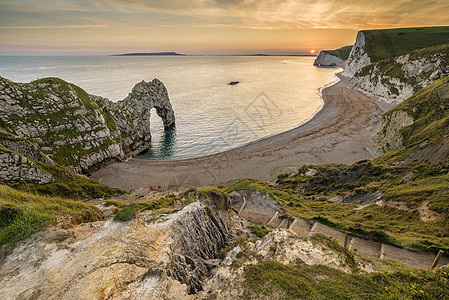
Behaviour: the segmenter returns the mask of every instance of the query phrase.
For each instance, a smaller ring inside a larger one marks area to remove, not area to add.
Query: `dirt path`
[[[365,148],[373,145],[369,135],[369,127],[381,113],[393,107],[375,100],[347,87],[345,77],[340,77],[342,81],[323,90],[324,106],[309,122],[289,131],[253,142],[235,149],[207,156],[189,159],[153,161],[134,158],[126,162],[111,164],[95,172],[92,177],[107,185],[127,190],[148,186],[175,187],[193,187],[222,184],[247,178],[267,180],[290,168],[307,164],[328,164],[333,163],[348,164],[370,157]]]

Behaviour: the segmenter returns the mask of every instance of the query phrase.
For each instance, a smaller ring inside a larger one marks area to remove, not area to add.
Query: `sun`
[[[311,50],[310,51],[311,54],[315,54],[316,50],[313,49]]]

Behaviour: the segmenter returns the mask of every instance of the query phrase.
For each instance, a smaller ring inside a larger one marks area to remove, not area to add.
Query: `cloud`
[[[449,2],[445,0],[380,0],[376,1],[368,0],[266,0],[193,0],[189,1],[175,0],[158,1],[150,0],[109,0],[115,7],[124,11],[136,8],[153,11],[161,11],[172,14],[194,16],[198,18],[202,18],[206,21],[215,18],[211,23],[227,26],[268,29],[266,28],[277,29],[331,28],[350,29],[403,26],[439,25],[449,23]]]
[[[46,26],[0,26],[0,29],[63,29],[68,28],[66,29],[73,28],[97,28],[108,27],[108,25],[57,25],[55,26],[50,25]]]
[[[445,0],[316,0],[199,0],[89,0],[0,0],[0,16],[7,21],[0,21],[0,25],[7,27],[50,25],[67,25],[51,21],[59,16],[63,19],[67,18],[71,21],[88,17],[102,24],[111,24],[116,22],[135,27],[143,24],[132,24],[134,17],[141,22],[145,22],[144,26],[180,24],[179,16],[183,18],[184,25],[196,27],[201,25],[205,27],[218,26],[238,28],[247,28],[268,30],[322,28],[353,29],[369,29],[379,27],[442,25],[449,23],[449,2]],[[20,24],[20,16],[24,17],[28,14],[34,14],[33,20],[40,14],[47,24]],[[19,18],[5,18],[9,15],[15,15]],[[12,19],[12,24],[5,23]]]

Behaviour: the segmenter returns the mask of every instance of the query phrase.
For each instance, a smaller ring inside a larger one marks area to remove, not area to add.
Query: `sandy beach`
[[[390,109],[393,105],[382,102],[347,87],[347,78],[339,76],[339,82],[323,90],[323,107],[313,118],[301,126],[280,134],[255,141],[240,147],[224,152],[197,158],[174,160],[147,160],[135,158],[125,162],[111,164],[93,173],[92,177],[107,185],[127,190],[150,186],[156,186],[170,189],[182,187],[187,188],[200,186],[225,184],[247,178],[252,178],[266,181],[274,178],[280,173],[292,171],[305,164],[350,164],[362,159],[370,158],[366,148],[372,146],[372,142],[369,132],[370,125],[384,112]]]

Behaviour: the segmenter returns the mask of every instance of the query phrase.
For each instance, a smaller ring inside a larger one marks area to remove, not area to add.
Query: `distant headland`
[[[213,55],[209,54],[210,55],[204,54],[198,54],[192,55],[186,54],[182,54],[175,52],[156,52],[154,53],[133,53],[115,54],[109,55],[112,56],[261,56],[265,57],[274,56],[311,56],[315,57],[318,55],[314,54],[262,54],[258,53],[254,54],[217,54]]]
[[[110,56],[185,56],[185,54],[181,54],[174,52],[157,52],[153,53],[132,53],[118,54],[114,54]]]

